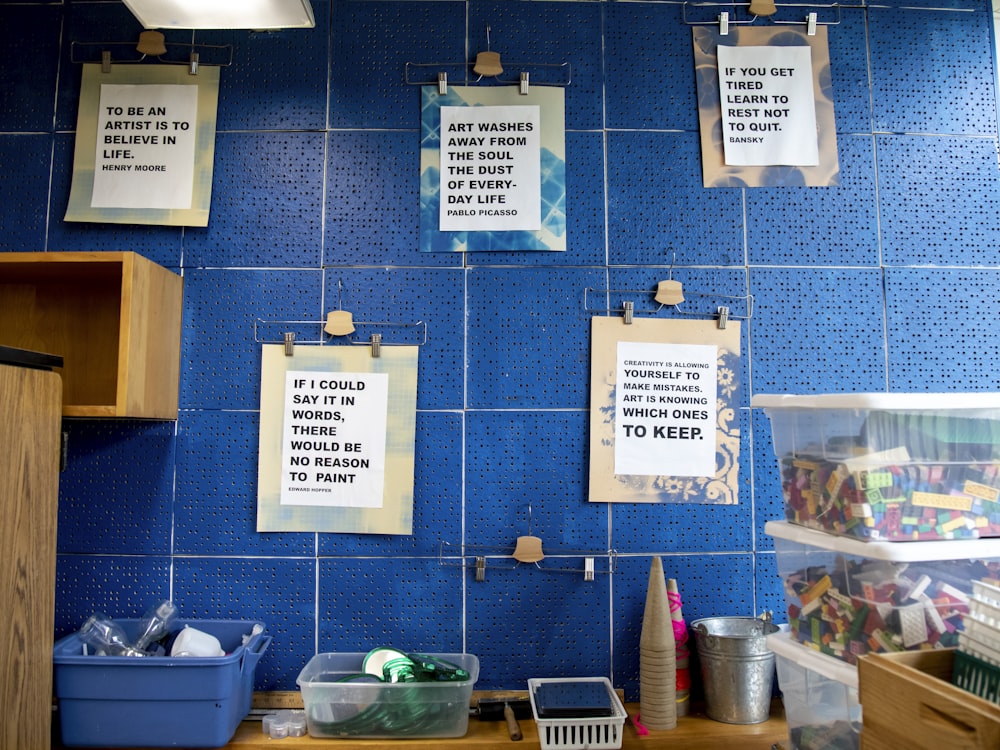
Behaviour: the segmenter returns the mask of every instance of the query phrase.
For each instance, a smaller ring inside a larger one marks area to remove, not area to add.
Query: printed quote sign
[[[198,90],[196,86],[164,85],[101,85],[94,183],[91,205],[95,207],[185,209],[190,207],[192,198]]]
[[[420,252],[565,251],[567,214],[564,109],[564,90],[560,87],[533,85],[525,92],[517,86],[448,86],[444,93],[436,86],[421,86],[420,193]]]
[[[65,221],[207,227],[210,209],[219,82],[219,67],[202,65],[195,76],[183,65],[115,65],[106,73],[99,64],[84,64],[77,121],[71,190],[65,214]]]
[[[441,123],[441,182],[440,229],[444,231],[479,230],[538,230],[541,224],[540,187],[540,111],[538,106],[460,107],[443,105],[440,109]]]
[[[383,497],[388,387],[388,375],[381,373],[340,373],[324,375],[313,372],[288,371],[286,375],[281,498],[281,504],[356,507],[382,507]]]
[[[618,343],[617,354],[615,421],[615,474],[635,475],[704,476],[714,474],[716,467],[716,442],[715,438],[717,377],[717,346],[658,344],[622,341]]]
[[[258,495],[257,531],[296,531],[376,534],[412,534],[413,519],[414,456],[418,346],[386,345],[376,358],[367,346],[295,346],[291,356],[280,343],[262,346],[260,418],[257,489]]]
[[[725,161],[726,165],[760,166],[771,165],[818,166],[819,158],[811,52],[807,46],[719,46],[717,50]]]
[[[614,317],[596,316],[592,319],[589,502],[686,503],[735,504],[738,496],[740,429],[738,401],[740,391],[740,322],[730,319],[724,329],[713,320],[634,318],[629,326]]]

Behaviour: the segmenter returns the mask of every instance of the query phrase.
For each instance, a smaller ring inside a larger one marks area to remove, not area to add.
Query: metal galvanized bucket
[[[775,656],[766,646],[766,636],[779,630],[768,620],[749,617],[716,617],[696,620],[692,623],[699,659],[708,717],[717,721],[734,724],[752,724],[768,720],[775,667]]]

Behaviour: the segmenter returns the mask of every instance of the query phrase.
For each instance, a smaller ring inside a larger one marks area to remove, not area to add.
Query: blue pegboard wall
[[[73,420],[64,426],[66,437],[66,462],[75,468],[60,475],[59,518],[57,548],[61,554],[169,554],[171,550],[174,474],[176,462],[174,443],[175,424],[171,422],[151,422],[132,424],[116,421]]]
[[[136,39],[141,27],[121,3],[3,3],[0,14],[7,44],[0,44],[5,100],[0,103],[0,250],[134,250],[184,275],[180,419],[175,423],[73,421],[60,507],[56,630],[69,633],[94,609],[135,617],[155,598],[173,596],[186,616],[260,619],[276,637],[257,672],[258,689],[295,689],[294,678],[315,650],[357,651],[378,645],[477,652],[483,663],[481,687],[522,688],[526,677],[605,673],[637,698],[637,647],[651,556],[661,555],[667,575],[679,580],[688,618],[781,611],[782,594],[764,524],[783,513],[768,423],[748,407],[752,392],[1000,390],[988,353],[997,349],[996,290],[1000,284],[996,116],[989,10],[982,0],[920,2],[926,9],[850,7],[828,29],[841,172],[839,188],[703,189],[690,30],[679,3],[553,3],[315,0],[316,30],[194,32],[195,41],[233,46],[233,64],[222,70],[211,219],[206,228],[65,223],[81,79],[71,43]],[[419,364],[413,535],[403,536],[255,532],[260,350],[254,321],[319,321],[341,304],[359,320],[427,323]],[[742,330],[739,505],[588,503],[590,320],[584,289],[654,288],[672,268],[687,289],[754,296],[753,314]],[[419,89],[406,83],[405,63],[453,63],[485,49],[488,24],[491,46],[508,62],[571,63],[572,80],[566,91],[567,252],[419,253]],[[557,560],[556,549],[617,550],[616,573],[595,579],[534,569],[489,570],[485,581],[439,557],[442,544],[510,545],[531,528]]]
[[[931,138],[905,135],[877,135],[879,184],[886,183],[880,191],[881,238],[885,265],[996,265],[994,239],[1000,228],[1000,187],[997,183],[997,156],[995,139],[948,136]]]
[[[997,269],[887,268],[887,309],[890,388],[901,391],[996,391],[995,361],[991,354],[997,347],[997,330],[992,323],[1000,312],[997,290],[1000,277]]]
[[[753,377],[754,393],[885,391],[884,321],[882,275],[879,269],[818,269],[796,268],[757,268],[750,270],[751,290],[756,302],[751,337]]]

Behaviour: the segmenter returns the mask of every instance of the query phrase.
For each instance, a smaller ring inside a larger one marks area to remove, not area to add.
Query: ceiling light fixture
[[[243,29],[266,30],[286,28],[315,28],[315,19],[309,0],[124,0],[125,4],[146,29]]]

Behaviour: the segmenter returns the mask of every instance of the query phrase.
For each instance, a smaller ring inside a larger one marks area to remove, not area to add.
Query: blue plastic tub
[[[250,709],[256,665],[272,638],[262,632],[253,636],[244,647],[242,641],[259,623],[248,621],[206,620],[177,621],[174,632],[187,624],[217,637],[227,655],[219,657],[129,657],[85,655],[82,642],[75,633],[59,640],[54,647],[54,685],[63,745],[85,747],[219,747],[227,744]],[[133,638],[139,620],[117,620]]]

